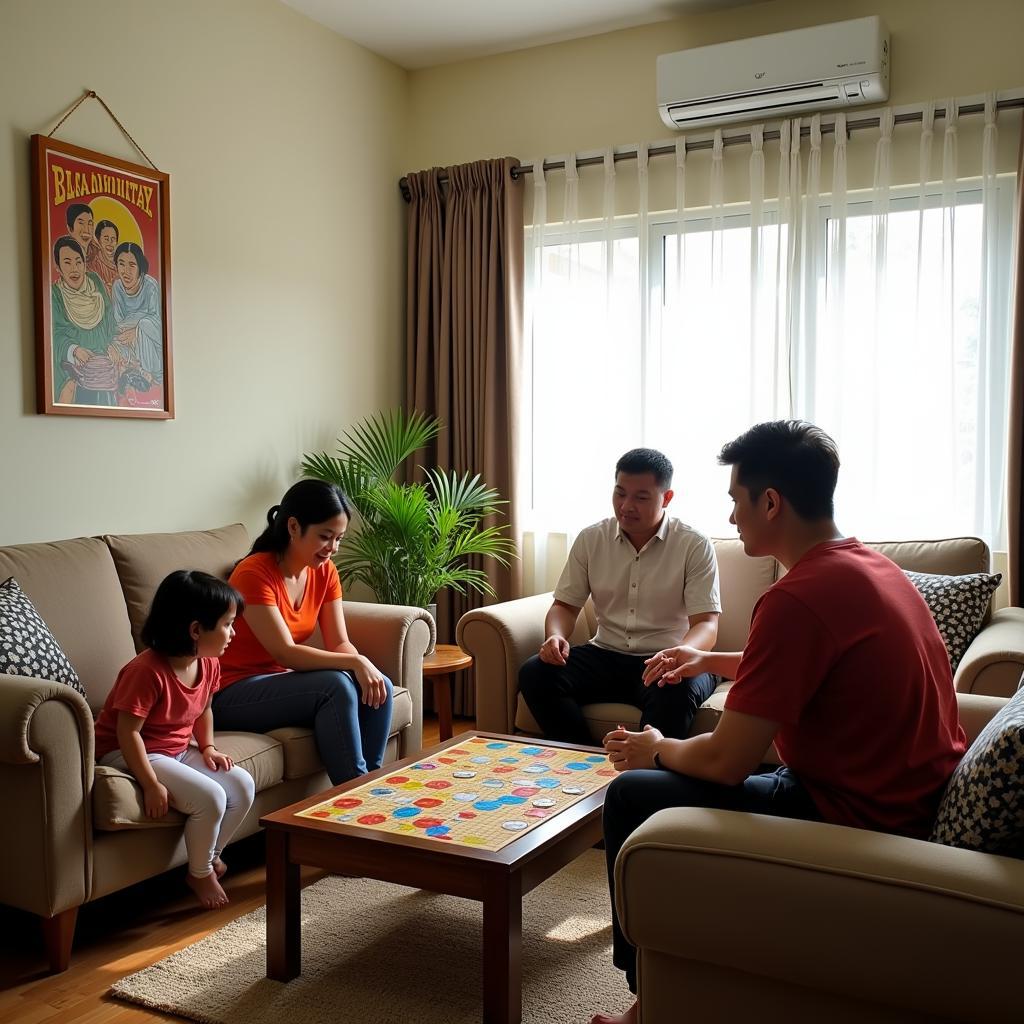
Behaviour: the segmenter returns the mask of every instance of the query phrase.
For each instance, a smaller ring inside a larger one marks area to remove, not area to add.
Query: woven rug
[[[302,974],[288,984],[265,978],[265,908],[249,913],[196,943],[117,983],[111,991],[115,997],[208,1024],[412,1024],[478,1024],[482,1017],[481,942],[481,903],[371,880],[331,877],[308,886],[302,893]],[[622,976],[611,964],[611,932],[603,853],[592,849],[523,898],[523,1019],[526,1024],[584,1024],[597,1009],[620,1013],[632,1002]]]

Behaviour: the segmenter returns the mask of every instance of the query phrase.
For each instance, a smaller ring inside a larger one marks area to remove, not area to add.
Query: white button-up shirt
[[[677,519],[664,515],[657,532],[639,552],[622,532],[614,516],[588,527],[577,536],[554,592],[555,600],[579,608],[592,596],[598,624],[593,643],[607,649],[645,656],[680,643],[689,626],[689,615],[721,611],[717,564],[711,541]]]

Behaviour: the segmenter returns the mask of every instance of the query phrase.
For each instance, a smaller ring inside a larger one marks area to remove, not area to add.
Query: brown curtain
[[[514,492],[517,460],[515,419],[523,301],[523,185],[510,174],[519,161],[507,157],[407,175],[409,192],[407,267],[407,408],[437,416],[444,423],[433,452],[426,454],[437,466],[459,472],[477,473],[508,502],[495,525],[506,524],[510,537],[518,537]],[[456,622],[464,612],[485,602],[481,595],[444,592],[438,595],[438,641],[454,643]],[[480,563],[501,602],[520,595],[521,577],[517,560],[507,569],[490,559]],[[476,713],[471,673],[457,679],[453,709],[468,716]]]
[[[1015,215],[1015,247],[1013,265],[1012,339],[1010,363],[1010,397],[1008,489],[1008,570],[1009,602],[1016,607],[1024,604],[1024,516],[1021,511],[1024,506],[1024,386],[1024,115],[1022,115],[1021,141],[1018,158]]]

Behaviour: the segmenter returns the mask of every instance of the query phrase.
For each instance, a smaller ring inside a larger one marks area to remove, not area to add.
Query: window
[[[801,224],[803,264],[793,258],[789,224],[780,225],[768,206],[752,239],[750,209],[732,206],[686,215],[615,221],[614,236],[583,224],[571,239],[546,227],[542,261],[528,273],[527,294],[533,329],[528,358],[529,437],[525,440],[533,530],[570,531],[609,513],[614,462],[626,449],[642,444],[663,449],[676,465],[674,514],[711,535],[730,536],[727,470],[715,464],[721,445],[759,420],[795,416],[811,419],[835,436],[842,461],[836,513],[840,528],[866,539],[979,534],[995,548],[1003,545],[1003,464],[1006,425],[1012,182],[1001,179],[987,219],[980,188],[960,183],[952,195],[893,190],[883,222],[870,203],[852,194],[841,217],[822,201],[812,222]]]

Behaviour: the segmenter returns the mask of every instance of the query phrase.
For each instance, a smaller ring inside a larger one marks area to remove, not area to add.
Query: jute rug
[[[302,896],[302,976],[286,984],[265,978],[265,907],[247,914],[193,945],[115,984],[111,993],[119,998],[209,1024],[478,1024],[482,1016],[481,945],[481,904],[368,879],[327,877],[304,889]],[[585,1024],[595,1010],[622,1012],[631,1001],[621,973],[611,965],[611,932],[603,853],[591,850],[523,898],[523,1017],[525,1024]]]

